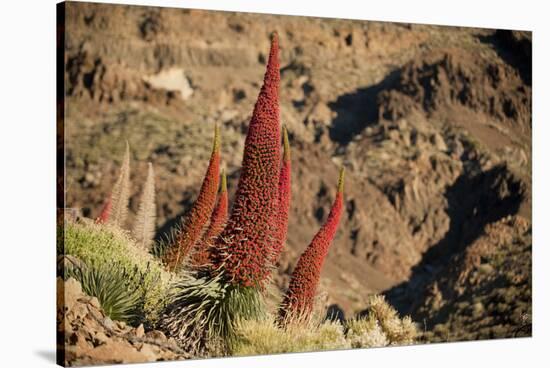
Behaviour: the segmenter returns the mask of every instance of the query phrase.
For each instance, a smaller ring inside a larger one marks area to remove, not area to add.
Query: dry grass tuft
[[[374,346],[399,345],[406,345],[413,344],[418,333],[417,328],[409,316],[400,318],[396,310],[386,302],[384,296],[379,295],[375,295],[370,297],[368,302],[365,316],[352,321],[347,321],[348,329],[352,331],[351,333],[357,341],[356,331],[361,331],[376,334],[379,329],[384,335],[388,343]],[[381,344],[383,340],[373,335],[372,338],[368,337],[366,342],[370,344],[373,340]],[[369,346],[359,346],[362,347],[371,347]]]
[[[286,327],[280,327],[271,317],[266,319],[253,321],[242,321],[237,328],[237,337],[236,341],[231,348],[233,355],[243,356],[244,355],[255,355],[328,350],[347,349],[352,346],[346,341],[342,325],[337,322],[325,322],[314,327],[301,324],[291,324]]]

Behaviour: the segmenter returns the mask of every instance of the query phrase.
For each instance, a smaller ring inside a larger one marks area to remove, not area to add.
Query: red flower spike
[[[197,267],[201,267],[206,265],[209,263],[210,253],[210,247],[218,236],[222,231],[227,221],[228,213],[228,203],[227,182],[225,173],[222,169],[221,178],[220,193],[217,205],[212,213],[209,226],[201,240],[195,248],[196,249],[192,256],[193,264]]]
[[[205,176],[197,199],[190,210],[187,216],[183,219],[181,228],[176,231],[175,238],[175,243],[171,245],[164,257],[164,261],[170,270],[174,271],[184,260],[192,248],[200,238],[209,219],[216,202],[216,196],[219,184],[220,148],[220,138],[219,127],[216,125],[212,152],[208,168]]]
[[[226,227],[219,237],[213,249],[213,263],[216,269],[222,270],[233,285],[263,287],[270,271],[268,266],[272,253],[272,243],[273,223],[271,219],[275,213],[278,196],[278,187],[280,163],[280,132],[279,91],[280,77],[278,37],[275,33],[272,38],[269,57],[262,87],[256,102],[246,138],[241,172],[232,212]]]
[[[275,232],[274,234],[275,242],[273,246],[273,253],[271,262],[274,266],[278,262],[286,241],[288,225],[288,220],[291,198],[291,171],[290,148],[287,129],[286,126],[283,126],[283,134],[284,152],[280,171],[278,189],[278,198],[277,213],[275,217]]]
[[[108,222],[110,216],[112,205],[112,196],[109,196],[106,201],[99,216],[96,218],[95,222],[99,224],[104,224]]]
[[[316,291],[318,285],[323,264],[337,229],[343,208],[343,196],[344,170],[342,167],[340,174],[338,185],[338,191],[330,212],[326,221],[299,259],[291,277],[288,290],[284,298],[280,314],[281,319],[284,323],[288,317],[293,317],[298,319],[310,317],[313,308]]]

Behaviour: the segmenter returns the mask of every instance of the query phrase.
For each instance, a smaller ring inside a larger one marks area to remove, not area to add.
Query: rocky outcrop
[[[437,51],[421,55],[404,66],[399,72],[397,79],[392,85],[379,95],[379,118],[384,119],[396,120],[406,115],[412,110],[418,107],[431,114],[440,109],[446,109],[453,104],[458,104],[476,112],[483,113],[496,120],[515,127],[526,135],[531,132],[531,87],[524,84],[517,70],[501,61],[486,59],[482,56],[462,49],[450,49]]]
[[[160,331],[145,331],[143,325],[134,328],[119,321],[114,321],[107,317],[102,310],[97,298],[88,296],[82,292],[81,284],[71,277],[66,281],[58,278],[57,326],[58,340],[58,352],[63,357],[62,362],[67,366],[75,366],[105,364],[150,362],[155,361],[186,359],[190,356],[180,349],[174,340],[169,339]]]
[[[418,320],[424,320],[428,330],[422,338],[427,341],[446,341],[531,336],[532,305],[531,248],[532,244],[530,223],[520,216],[509,216],[486,226],[481,236],[464,250],[453,255],[447,267],[434,277],[432,282],[427,285],[422,296],[418,298],[419,304],[414,306],[413,313]]]

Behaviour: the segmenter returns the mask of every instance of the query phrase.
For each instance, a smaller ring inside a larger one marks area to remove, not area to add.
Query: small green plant
[[[171,302],[167,307],[161,319],[160,327],[171,336],[177,339],[184,348],[197,355],[205,354],[208,350],[210,342],[220,342],[218,348],[225,352],[236,336],[236,324],[240,319],[256,320],[265,316],[264,298],[259,291],[252,288],[241,287],[225,283],[222,276],[196,278],[188,273],[175,285],[170,298]]]
[[[142,295],[136,285],[136,281],[141,277],[136,269],[133,273],[130,273],[115,263],[111,265],[93,266],[82,265],[77,267],[67,267],[65,270],[65,277],[72,277],[81,283],[82,289],[85,293],[98,299],[102,308],[111,319],[127,322],[131,324],[135,324],[139,321],[139,317],[142,313]]]

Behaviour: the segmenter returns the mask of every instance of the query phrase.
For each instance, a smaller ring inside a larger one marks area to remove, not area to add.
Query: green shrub
[[[164,311],[159,327],[170,336],[178,340],[185,350],[189,351],[196,355],[212,354],[212,346],[215,346],[214,350],[218,351],[217,355],[226,353],[235,339],[237,325],[240,320],[256,320],[265,317],[265,301],[260,292],[254,288],[231,285],[223,280],[223,275],[212,277],[197,278],[187,273],[175,284],[173,293],[170,298],[171,302]]]
[[[142,309],[142,300],[141,295],[136,287],[135,280],[138,274],[128,274],[125,269],[114,264],[111,266],[89,267],[85,265],[77,267],[67,267],[65,270],[65,277],[72,277],[81,283],[82,290],[87,294],[98,298],[102,308],[111,319],[132,323],[139,319],[140,313]]]
[[[58,254],[72,255],[83,261],[89,267],[108,271],[110,266],[116,265],[123,274],[136,276],[128,279],[128,286],[130,290],[136,290],[142,299],[142,306],[143,322],[154,327],[159,317],[159,314],[166,305],[171,283],[175,280],[175,276],[165,270],[160,262],[144,250],[137,247],[125,231],[113,226],[101,225],[90,223],[69,223],[65,223],[64,238],[58,238]]]

